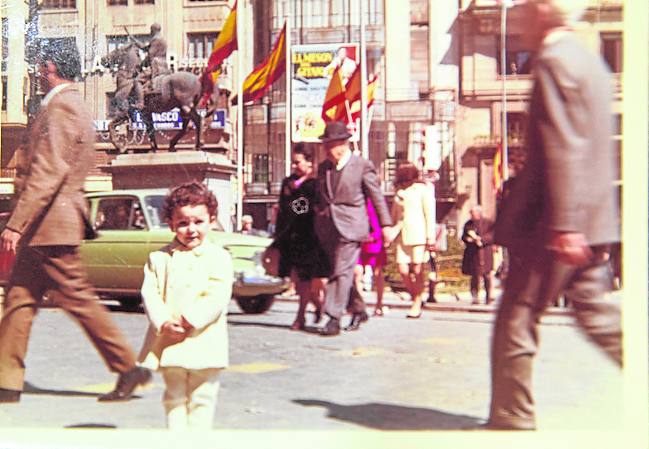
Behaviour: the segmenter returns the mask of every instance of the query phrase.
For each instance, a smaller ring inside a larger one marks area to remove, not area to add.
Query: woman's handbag
[[[279,272],[280,252],[278,248],[272,244],[266,248],[262,254],[262,260],[261,258],[262,265],[266,272],[268,274],[272,276],[278,276]]]

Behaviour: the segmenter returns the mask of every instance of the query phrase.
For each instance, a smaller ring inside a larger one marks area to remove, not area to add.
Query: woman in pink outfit
[[[381,229],[377,215],[373,205],[369,199],[366,203],[370,226],[370,232],[367,240],[361,245],[361,253],[357,264],[355,268],[355,281],[358,291],[362,291],[362,280],[365,267],[370,266],[373,274],[372,285],[376,291],[377,297],[374,316],[383,316],[383,303],[384,283],[383,268],[386,264],[387,260]]]

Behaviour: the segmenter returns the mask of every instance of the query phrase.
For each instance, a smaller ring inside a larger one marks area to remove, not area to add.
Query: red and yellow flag
[[[214,43],[207,65],[202,77],[202,89],[203,95],[200,103],[205,103],[213,91],[213,88],[221,72],[220,67],[223,61],[234,51],[238,49],[236,17],[237,1],[235,1],[219,35]]]
[[[497,146],[493,161],[493,177],[492,181],[494,189],[498,192],[501,188],[503,183],[503,154],[502,156],[503,146],[501,142]]]
[[[345,89],[343,85],[342,78],[340,71],[340,66],[335,68],[325,95],[325,99],[323,104],[321,117],[326,122],[335,121],[342,110],[342,114],[346,115],[345,94]]]
[[[264,61],[260,64],[244,79],[242,96],[244,103],[259,99],[282,74],[285,70],[286,58],[286,23],[278,36],[271,52]],[[234,105],[237,101],[237,95],[233,100]]]
[[[347,123],[351,120],[354,121],[360,116],[361,106],[361,84],[360,65],[359,65],[347,82],[345,89],[345,98],[349,107],[349,114],[344,108],[340,108],[334,120],[340,120]],[[367,103],[368,107],[372,105],[378,76],[374,74],[367,84]]]

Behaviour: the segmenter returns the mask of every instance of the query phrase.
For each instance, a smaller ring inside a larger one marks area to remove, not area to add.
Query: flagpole
[[[237,1],[236,20],[236,28],[238,55],[237,56],[237,82],[238,86],[237,103],[237,197],[236,220],[236,227],[235,232],[239,231],[241,227],[243,203],[243,78],[243,44],[242,40],[243,32],[243,0]]]
[[[367,74],[366,51],[365,17],[366,4],[366,0],[361,0],[360,2],[360,57],[359,55],[361,74],[361,104],[360,127],[360,137],[362,156],[369,160],[368,133],[369,129],[366,129],[367,123],[367,104],[368,100],[367,95]]]
[[[353,121],[350,104],[348,99],[345,99],[345,106],[347,114],[347,118],[349,123],[351,124],[355,123]],[[358,141],[354,140],[353,143],[354,148],[354,152],[358,153],[359,151],[358,145]],[[360,130],[359,128],[359,135],[360,135],[362,131],[362,126]],[[361,143],[362,145],[362,141],[361,139]]]
[[[288,14],[285,20],[286,27],[285,40],[285,57],[286,61],[285,76],[286,83],[285,106],[286,104],[285,113],[285,175],[286,177],[290,176],[291,172],[292,151],[291,146],[292,138],[291,134],[292,130],[291,113],[291,82],[292,78],[291,67],[291,18],[292,18],[290,2],[288,3]]]
[[[507,12],[508,0],[501,0],[501,49],[500,47],[501,57],[502,85],[502,119],[501,139],[502,161],[502,177],[505,182],[508,178],[508,147],[507,124],[507,87],[506,80],[507,74],[506,47],[506,30]]]

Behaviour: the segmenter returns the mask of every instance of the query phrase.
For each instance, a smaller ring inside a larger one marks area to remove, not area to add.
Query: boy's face
[[[214,223],[215,217],[210,215],[205,204],[199,205],[188,205],[177,208],[173,211],[170,227],[175,233],[178,240],[189,249],[193,249],[201,244]]]

